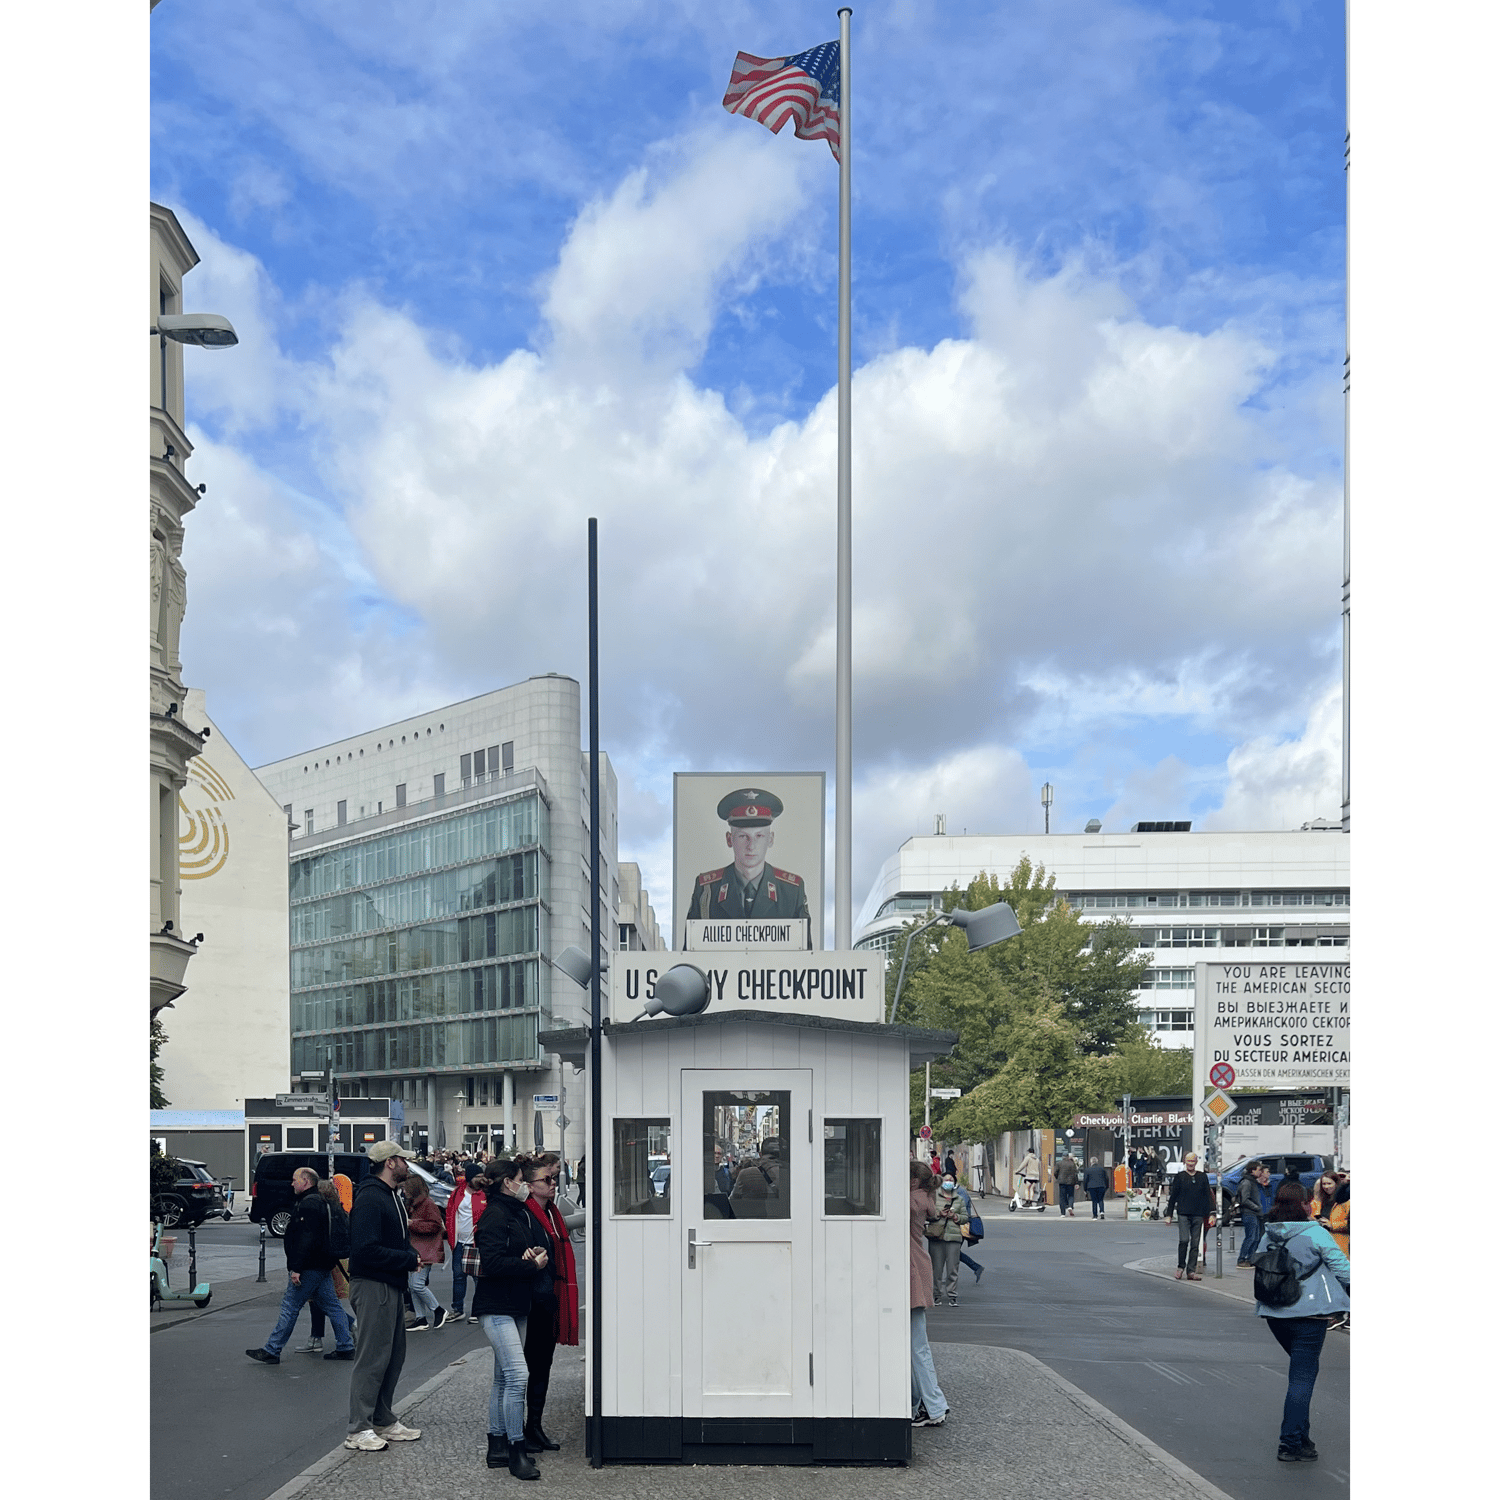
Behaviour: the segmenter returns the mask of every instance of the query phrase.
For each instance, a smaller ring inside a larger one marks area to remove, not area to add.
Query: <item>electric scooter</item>
[[[154,1312],[161,1304],[189,1302],[200,1308],[206,1307],[211,1299],[211,1285],[207,1282],[200,1282],[191,1290],[174,1290],[170,1285],[167,1261],[161,1252],[161,1242],[164,1226],[160,1221],[154,1223],[153,1230],[150,1269],[150,1285],[151,1307]]]

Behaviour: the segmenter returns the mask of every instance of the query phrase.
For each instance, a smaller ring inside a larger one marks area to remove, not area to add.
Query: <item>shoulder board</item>
[[[792,885],[802,885],[801,877],[791,872],[772,867],[771,872],[774,878]]]
[[[697,885],[710,885],[720,880],[725,872],[726,867],[700,874],[697,878]]]

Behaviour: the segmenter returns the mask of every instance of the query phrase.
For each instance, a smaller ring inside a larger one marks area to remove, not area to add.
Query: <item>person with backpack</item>
[[[1268,1328],[1289,1357],[1289,1376],[1276,1459],[1283,1462],[1314,1462],[1319,1457],[1310,1435],[1310,1405],[1323,1345],[1330,1323],[1339,1321],[1349,1312],[1350,1263],[1326,1229],[1307,1218],[1308,1194],[1301,1182],[1290,1178],[1281,1183],[1264,1227],[1261,1244],[1253,1260],[1256,1315],[1266,1319]]]
[[[284,1238],[288,1278],[278,1321],[262,1347],[245,1350],[248,1357],[265,1364],[277,1365],[305,1304],[311,1299],[333,1323],[337,1348],[324,1358],[353,1360],[356,1349],[349,1323],[334,1291],[332,1267],[349,1252],[348,1221],[339,1208],[320,1195],[318,1174],[312,1168],[300,1167],[293,1173],[294,1204]]]

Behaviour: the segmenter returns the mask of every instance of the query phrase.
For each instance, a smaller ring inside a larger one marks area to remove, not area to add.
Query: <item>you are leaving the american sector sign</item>
[[[1348,1086],[1350,1047],[1350,975],[1349,962],[1241,962],[1198,965],[1197,1024],[1203,1028],[1208,1068],[1226,1062],[1234,1069],[1234,1088],[1295,1088],[1313,1085]]]

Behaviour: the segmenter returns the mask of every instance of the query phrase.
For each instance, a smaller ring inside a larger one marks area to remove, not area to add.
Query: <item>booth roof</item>
[[[626,1022],[604,1021],[603,1028],[606,1036],[627,1036],[709,1025],[764,1024],[855,1033],[908,1041],[912,1066],[950,1055],[959,1038],[957,1032],[758,1010],[741,1009],[682,1017],[665,1017]],[[584,1026],[540,1032],[537,1040],[544,1050],[581,1065],[588,1053],[589,1031]]]

